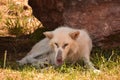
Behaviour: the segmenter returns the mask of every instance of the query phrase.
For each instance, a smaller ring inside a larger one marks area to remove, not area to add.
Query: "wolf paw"
[[[94,69],[93,72],[97,74],[100,74],[102,72],[100,70],[96,69]]]
[[[24,60],[17,60],[16,62],[21,66],[25,64],[26,64],[28,63]]]

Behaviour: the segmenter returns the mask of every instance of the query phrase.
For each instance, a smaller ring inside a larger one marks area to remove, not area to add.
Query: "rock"
[[[37,18],[42,22],[44,26],[50,30],[52,30],[57,27],[61,25],[67,25],[74,28],[87,29],[91,36],[93,40],[93,42],[95,46],[99,46],[104,48],[108,48],[119,47],[120,45],[120,0],[29,0],[28,2],[31,7],[32,7],[33,11],[33,13],[35,16]]]

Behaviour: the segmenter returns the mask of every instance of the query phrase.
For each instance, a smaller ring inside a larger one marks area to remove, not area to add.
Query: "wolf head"
[[[46,37],[50,39],[50,45],[54,52],[55,57],[54,61],[55,59],[55,65],[58,66],[62,65],[65,60],[67,59],[67,55],[69,54],[71,48],[74,44],[75,41],[78,37],[80,33],[80,32],[76,30],[72,30],[68,28],[58,28],[57,30],[44,32],[44,34]]]

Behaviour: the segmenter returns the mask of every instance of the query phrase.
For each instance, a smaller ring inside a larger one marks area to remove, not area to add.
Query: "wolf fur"
[[[20,63],[18,64],[21,65],[28,64],[29,63],[33,65],[33,66],[37,66],[37,67],[41,66],[44,67],[44,63],[49,64],[50,62],[50,58],[52,58],[51,55],[52,57],[52,52],[50,47],[49,44],[49,39],[47,38],[44,39],[35,44],[30,51],[31,52],[28,52],[26,56],[20,60],[16,62]],[[52,65],[53,60],[51,63]]]
[[[47,61],[48,64],[51,64],[55,66],[59,66],[63,64],[63,62],[68,62],[75,63],[77,61],[82,59],[87,66],[91,69],[98,71],[93,65],[91,61],[90,60],[90,53],[92,49],[92,41],[89,35],[86,30],[82,29],[76,29],[70,28],[66,26],[62,26],[52,31],[49,31],[42,33],[47,37],[45,38],[37,43],[38,44],[35,44],[31,50],[24,58],[17,62],[22,65],[25,64],[30,63],[36,66],[43,65],[42,63],[45,63]],[[37,58],[37,59],[34,57],[41,55],[41,57]],[[43,56],[44,54],[44,57],[42,57]]]

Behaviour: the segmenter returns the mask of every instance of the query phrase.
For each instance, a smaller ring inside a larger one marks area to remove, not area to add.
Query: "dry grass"
[[[72,68],[74,67],[65,68],[65,69],[70,71],[65,72],[59,71],[52,68],[50,68],[47,70],[38,70],[34,68],[28,68],[30,67],[25,68],[22,70],[21,71],[17,70],[13,70],[8,68],[9,69],[0,69],[0,73],[1,71],[0,76],[1,76],[0,80],[120,80],[120,76],[119,76],[120,74],[119,69],[120,71],[120,66],[115,66],[115,67],[111,69],[107,69],[107,68],[104,70],[102,70],[102,73],[98,74],[96,74],[91,71],[84,71],[77,69]]]
[[[7,64],[6,68],[2,68],[2,63],[1,65],[0,72],[0,76],[1,76],[0,80],[120,80],[120,49],[118,49],[111,51],[103,51],[99,49],[100,50],[93,51],[92,54],[91,59],[94,64],[102,71],[100,74],[94,73],[93,71],[86,69],[80,65],[79,64],[75,65],[67,65],[65,64],[60,67],[56,68],[54,68],[51,66],[47,67],[49,68],[40,69],[42,68],[36,69],[36,68],[29,65],[21,66],[23,67],[18,66],[15,62],[11,62],[11,64],[9,60],[7,60]]]
[[[34,30],[35,30],[39,27],[41,27],[41,23],[32,15],[32,11],[30,7],[27,4],[27,0],[0,0],[0,25],[1,23],[0,28],[0,36],[19,36],[23,34],[30,34],[34,32]]]

